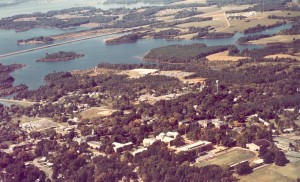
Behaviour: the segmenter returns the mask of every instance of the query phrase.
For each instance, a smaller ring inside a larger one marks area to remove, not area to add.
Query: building
[[[137,150],[130,153],[134,156],[137,155],[141,153],[142,153],[142,152],[147,150],[147,148],[141,148]]]
[[[123,151],[132,149],[133,145],[133,144],[132,142],[124,143],[124,144],[116,142],[113,142],[112,145],[114,146],[113,148],[115,152],[123,152]]]
[[[77,137],[79,136],[75,137],[74,136],[73,141],[74,141],[78,143],[79,145],[85,143],[86,143],[86,138],[84,137]]]
[[[212,124],[217,128],[221,128],[223,126],[227,126],[227,123],[218,119],[214,119],[210,120],[199,120],[198,123],[201,127],[206,128],[210,122]]]
[[[182,146],[177,148],[177,152],[182,152],[194,150],[203,151],[212,149],[212,143],[208,141],[204,141],[200,140],[194,143]]]
[[[157,138],[145,138],[143,141],[143,146],[146,147],[150,146],[151,145],[158,140],[155,139]]]
[[[292,128],[286,128],[288,129],[284,129],[283,132],[285,133],[289,133],[294,131],[294,129]]]
[[[250,144],[246,144],[246,147],[252,151],[259,151],[260,149],[261,148],[257,145],[253,143],[248,143]]]
[[[99,150],[102,145],[102,142],[92,141],[90,141],[86,143],[90,146],[88,147]]]
[[[156,135],[156,140],[159,140],[163,142],[168,144],[169,146],[170,144],[170,142],[176,139],[176,137],[180,134],[177,132],[168,132],[166,133],[160,133],[157,137]]]
[[[259,139],[261,140],[257,140],[253,143],[246,144],[246,147],[253,151],[259,151],[261,147],[262,148],[267,148],[271,145],[270,141],[269,141],[265,139]]]
[[[258,159],[254,161],[253,161],[251,166],[252,168],[256,168],[260,166],[264,165],[264,160],[262,159]]]
[[[258,118],[258,120],[258,121],[262,123],[266,126],[269,126],[270,124],[270,123],[259,117],[258,116],[258,114],[254,114],[254,115],[249,116],[247,120],[248,121],[252,120],[250,119]]]

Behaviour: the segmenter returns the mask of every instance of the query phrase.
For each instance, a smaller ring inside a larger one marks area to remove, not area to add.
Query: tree
[[[240,175],[244,175],[248,174],[252,172],[252,169],[249,165],[248,161],[244,162],[241,163],[236,165],[235,168],[236,173]]]
[[[285,154],[281,151],[277,151],[275,154],[275,156],[274,161],[275,165],[280,166],[284,166],[287,162],[288,164],[288,161],[285,156]]]
[[[268,164],[273,163],[274,159],[274,154],[270,151],[269,151],[265,153],[262,157],[265,163]]]

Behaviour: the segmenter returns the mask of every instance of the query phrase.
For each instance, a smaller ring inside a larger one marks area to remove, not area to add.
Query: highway
[[[124,31],[120,31],[122,32],[117,32],[105,34],[90,36],[82,38],[70,40],[58,43],[56,43],[48,45],[38,47],[24,50],[14,52],[0,55],[0,58],[3,58],[15,55],[21,54],[38,50],[46,49],[52,47],[54,47],[62,45],[71,43],[78,42],[90,39],[101,37],[117,34],[126,32]]]

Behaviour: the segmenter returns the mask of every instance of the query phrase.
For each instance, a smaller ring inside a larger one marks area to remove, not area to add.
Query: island
[[[46,53],[46,56],[42,58],[37,59],[36,62],[53,62],[68,61],[83,57],[84,57],[84,54],[79,54],[75,52],[70,51],[70,52],[61,51],[57,53],[51,53],[53,54]]]
[[[45,36],[39,36],[41,37],[36,37],[24,40],[22,39],[17,41],[18,46],[19,45],[34,44],[44,44],[51,43],[55,40],[51,37]]]
[[[137,41],[137,40],[141,38],[145,35],[147,34],[144,33],[130,33],[132,34],[128,34],[118,37],[106,40],[105,43],[105,44],[110,45],[114,45],[126,43],[133,43]]]

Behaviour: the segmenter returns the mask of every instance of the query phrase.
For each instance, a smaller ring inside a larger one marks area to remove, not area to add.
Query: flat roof
[[[194,143],[182,146],[182,147],[177,148],[178,150],[185,151],[191,150],[196,148],[206,146],[212,143],[208,141],[204,141],[200,140],[201,141],[198,141]]]

